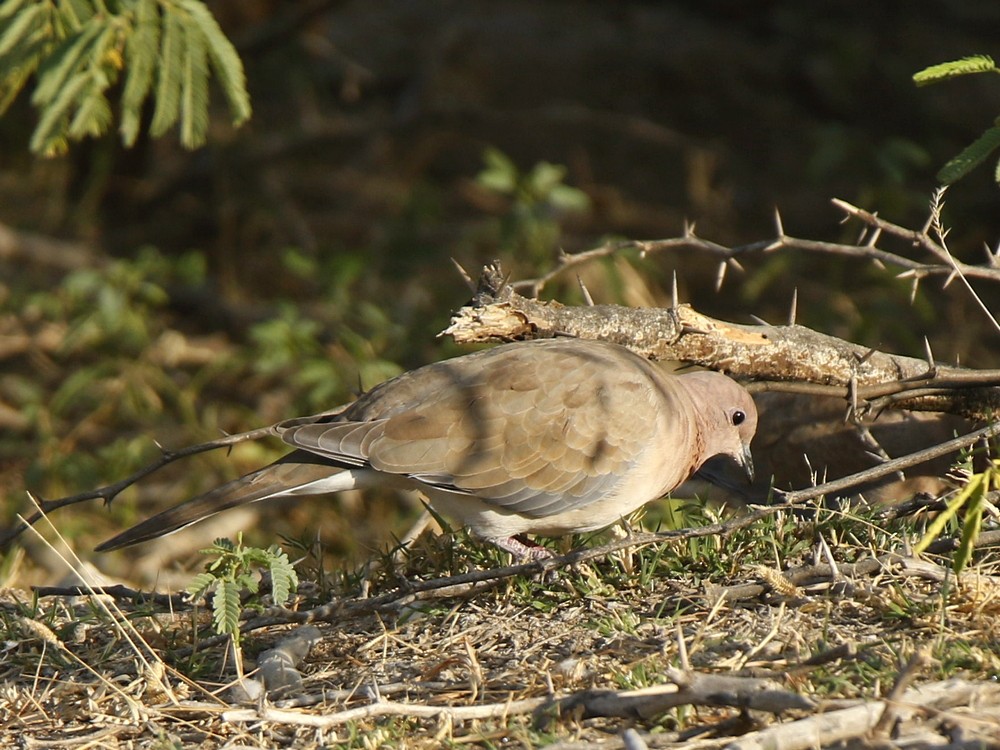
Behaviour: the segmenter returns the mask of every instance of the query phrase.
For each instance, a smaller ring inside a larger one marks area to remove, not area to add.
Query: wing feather
[[[576,342],[554,339],[497,348],[412,371],[369,392],[342,413],[313,424],[294,424],[281,432],[285,442],[349,466],[369,466],[380,471],[407,476],[429,486],[471,495],[509,511],[540,517],[586,506],[612,492],[653,441],[656,428],[651,419],[635,419],[634,415],[651,413],[665,381],[649,374],[650,365],[638,357],[623,359],[621,349],[598,344],[584,348]]]

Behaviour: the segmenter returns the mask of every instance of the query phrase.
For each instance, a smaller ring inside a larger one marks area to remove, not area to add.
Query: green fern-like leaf
[[[96,137],[106,132],[112,123],[113,117],[110,103],[96,85],[82,100],[78,109],[68,126],[68,135],[74,139],[80,139],[88,135]]]
[[[182,76],[181,122],[181,143],[188,148],[196,148],[205,142],[209,123],[208,66],[208,53],[205,35],[197,25],[190,23],[185,28],[184,66]]]
[[[125,57],[127,74],[121,102],[122,114],[120,130],[123,142],[126,146],[133,146],[141,128],[142,107],[151,89],[158,58],[160,35],[160,17],[156,0],[138,0],[134,18],[134,32],[128,36],[125,49]]]
[[[0,23],[1,23],[12,17],[21,11],[31,0],[5,0],[7,1],[0,5]]]
[[[49,155],[53,155],[63,152],[67,146],[65,132],[68,125],[69,113],[91,81],[90,75],[84,70],[75,74],[61,89],[57,97],[43,111],[42,117],[31,138],[30,146],[33,151]]]
[[[163,135],[178,119],[181,91],[181,77],[183,62],[184,27],[181,19],[177,13],[169,13],[164,17],[160,54],[160,63],[156,93],[156,104],[149,132],[155,137]]]
[[[43,3],[31,4],[20,1],[9,1],[0,6],[0,75],[0,115],[6,111],[40,65],[51,42],[50,12]]]
[[[39,69],[39,81],[31,100],[33,104],[44,107],[54,101],[59,95],[69,78],[77,74],[87,66],[87,60],[102,34],[104,29],[100,23],[90,23],[78,33],[66,39],[53,50]]]
[[[187,592],[195,599],[199,598],[209,591],[218,579],[212,574],[207,572],[203,572],[195,576],[187,587]]]
[[[282,605],[298,587],[298,579],[295,571],[285,552],[281,550],[276,546],[272,546],[269,550],[271,558],[269,567],[272,581],[272,599],[275,605]]]
[[[48,10],[44,3],[36,3],[15,12],[0,17],[5,22],[0,33],[0,57],[7,55],[19,45],[27,43],[31,36],[43,30],[48,20]]]
[[[959,76],[993,72],[999,72],[993,59],[987,55],[975,55],[931,66],[913,75],[914,81],[919,85],[927,85]]]
[[[227,100],[236,126],[248,119],[251,111],[242,63],[203,0],[0,0],[0,111],[2,115],[37,72],[37,85],[31,99],[41,115],[30,145],[35,152],[54,154],[65,150],[69,140],[104,134],[112,125],[113,108],[108,97],[125,70],[125,84],[122,89],[120,134],[127,147],[134,144],[142,127],[143,105],[156,93],[150,132],[161,136],[179,122],[181,142],[190,149],[205,143],[209,124],[209,77],[214,73]]]
[[[975,55],[931,66],[913,75],[914,82],[919,86],[927,85],[952,78],[964,75],[992,72],[999,72],[992,58],[987,55]]]
[[[943,184],[951,184],[963,177],[993,153],[1000,145],[1000,126],[993,126],[984,132],[980,137],[942,167],[937,176]]]
[[[218,580],[213,600],[213,623],[217,633],[223,634],[227,633],[235,637],[239,635],[240,601],[240,589],[234,582],[225,580]]]
[[[223,92],[227,99],[234,124],[238,126],[248,120],[252,113],[243,65],[235,48],[219,27],[217,22],[204,4],[198,0],[179,0],[179,5],[187,11],[195,25],[204,36],[212,68],[217,76]]]

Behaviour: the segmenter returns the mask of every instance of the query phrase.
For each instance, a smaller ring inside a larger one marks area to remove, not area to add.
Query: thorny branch
[[[461,343],[539,338],[565,335],[616,342],[654,360],[677,360],[725,372],[733,377],[752,380],[750,391],[776,390],[837,396],[847,399],[852,415],[876,414],[887,407],[951,413],[982,421],[994,420],[1000,412],[1000,371],[977,371],[938,364],[930,357],[923,359],[895,355],[863,347],[801,326],[739,325],[711,318],[686,305],[663,308],[632,308],[615,305],[570,306],[523,297],[507,282],[498,263],[484,267],[474,299],[454,315],[445,333]]]
[[[817,241],[794,237],[785,233],[780,214],[775,212],[775,238],[730,247],[696,236],[694,225],[686,225],[681,237],[644,241],[635,240],[613,241],[579,253],[561,253],[553,269],[537,278],[521,280],[512,283],[514,290],[527,290],[528,296],[536,297],[548,283],[570,269],[598,258],[617,255],[630,250],[638,250],[640,257],[669,250],[690,249],[716,256],[720,262],[716,285],[721,286],[727,268],[742,270],[738,257],[757,252],[773,252],[779,250],[796,250],[866,259],[877,264],[901,269],[899,278],[912,278],[914,295],[920,280],[931,277],[943,277],[945,287],[957,276],[1000,283],[1000,245],[995,252],[986,247],[986,261],[982,266],[958,262],[942,244],[930,235],[936,210],[933,205],[930,218],[921,230],[913,230],[893,223],[843,200],[832,199],[833,205],[845,213],[845,219],[857,219],[866,225],[856,244]],[[893,237],[922,250],[931,256],[930,262],[922,262],[878,247],[883,235]],[[935,202],[940,201],[940,195],[935,195]]]
[[[63,507],[94,499],[102,499],[107,504],[113,501],[121,492],[162,468],[180,459],[218,448],[228,447],[247,440],[256,440],[272,435],[275,425],[242,433],[227,436],[211,441],[187,447],[174,451],[163,449],[159,458],[120,481],[103,487],[54,500],[48,500],[32,497],[37,507],[36,511],[0,534],[0,549],[4,548],[28,528],[33,525],[45,515]]]

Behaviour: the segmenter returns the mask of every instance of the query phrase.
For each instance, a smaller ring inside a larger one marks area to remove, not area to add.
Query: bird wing
[[[655,378],[647,361],[619,347],[557,339],[500,347],[416,370],[369,392],[341,414],[312,423],[296,422],[278,430],[285,442],[347,466],[361,466],[408,477],[429,486],[474,496],[508,511],[539,518],[581,508],[613,493],[656,441],[655,410],[680,397],[664,378]]]

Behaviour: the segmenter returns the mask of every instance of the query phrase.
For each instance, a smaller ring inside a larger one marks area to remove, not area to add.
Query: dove
[[[726,456],[754,476],[750,447],[758,416],[751,394],[729,377],[709,370],[671,375],[627,348],[611,343],[565,337],[506,344],[418,368],[378,385],[340,411],[281,422],[273,429],[294,451],[271,464],[153,516],[97,547],[102,552],[160,537],[234,506],[280,497],[323,494],[378,485],[420,490],[436,513],[459,523],[478,539],[488,541],[524,560],[548,556],[548,551],[524,535],[556,536],[592,531],[612,525],[679,486],[711,457]]]

